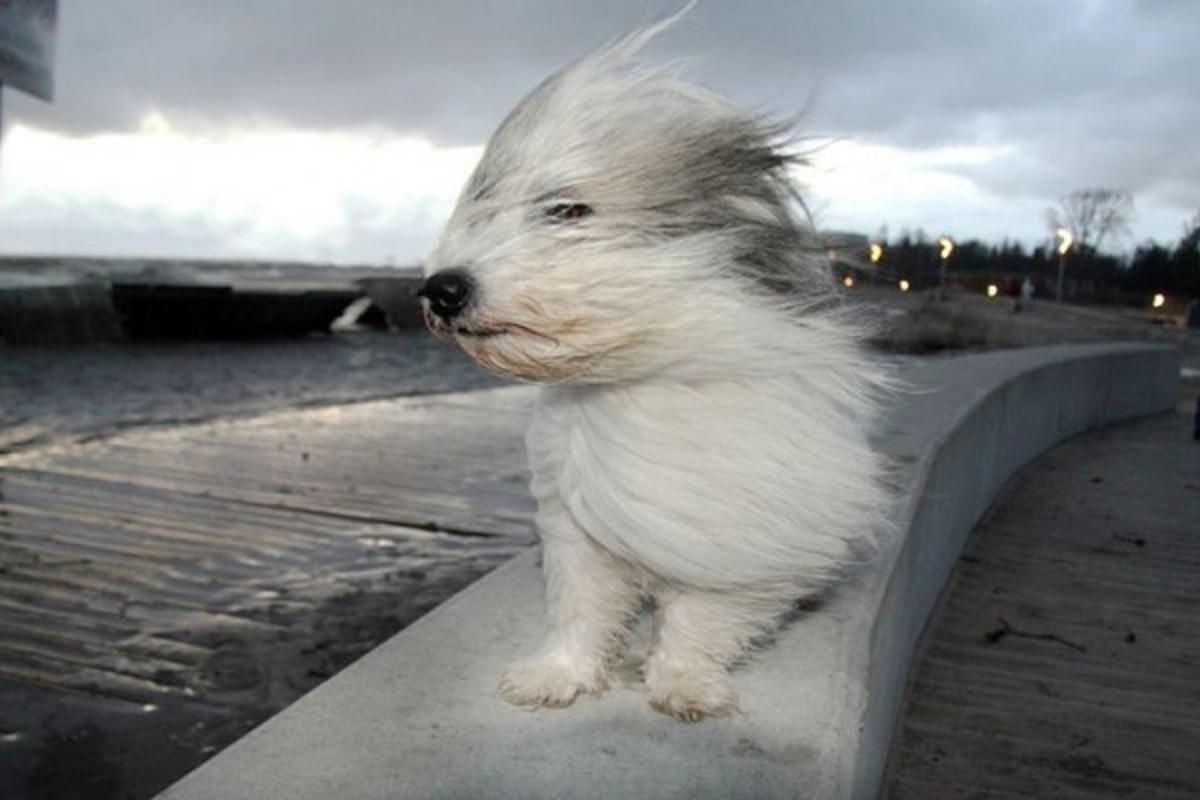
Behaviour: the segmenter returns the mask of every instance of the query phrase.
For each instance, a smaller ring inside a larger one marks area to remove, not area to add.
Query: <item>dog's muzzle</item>
[[[430,310],[445,322],[449,322],[465,309],[469,302],[474,288],[473,282],[467,273],[460,269],[451,269],[434,274],[427,279],[417,294],[428,301]]]

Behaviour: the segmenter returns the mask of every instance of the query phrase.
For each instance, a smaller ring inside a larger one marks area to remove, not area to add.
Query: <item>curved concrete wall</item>
[[[882,443],[886,451],[907,464],[907,506],[901,518],[905,531],[888,569],[873,580],[872,620],[861,729],[847,771],[838,777],[839,797],[868,798],[877,796],[905,691],[915,645],[973,527],[1006,480],[1023,465],[1062,440],[1094,428],[1174,407],[1178,390],[1180,353],[1161,347],[1096,345],[1005,351],[929,364],[919,383],[938,387],[927,404],[910,403],[891,437]]]
[[[1174,406],[1180,357],[1167,347],[1104,345],[1009,351],[921,362],[905,377],[914,389],[896,407],[881,446],[898,462],[902,533],[871,570],[833,595],[818,612],[794,620],[767,651],[735,676],[744,713],[688,727],[650,711],[633,667],[624,686],[563,711],[530,713],[507,706],[496,697],[495,684],[507,661],[535,647],[541,632],[541,587],[534,552],[518,557],[387,642],[165,792],[165,798],[507,798],[628,797],[867,798],[877,796],[918,637],[974,524],[1011,473],[1054,443],[1084,430]]]

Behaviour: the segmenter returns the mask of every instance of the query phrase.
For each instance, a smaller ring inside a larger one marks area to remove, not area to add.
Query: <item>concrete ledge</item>
[[[1008,351],[923,362],[905,376],[915,390],[897,406],[880,445],[896,459],[904,492],[900,516],[902,533],[870,572],[834,595],[820,611],[797,619],[771,648],[735,676],[745,713],[735,718],[683,726],[649,710],[632,666],[626,684],[597,699],[585,699],[567,711],[525,712],[509,707],[496,697],[495,684],[506,663],[536,646],[542,627],[541,585],[534,552],[518,557],[387,642],[165,792],[164,798],[400,798],[743,797],[868,798],[877,796],[916,641],[971,529],[1011,473],[1052,444],[1085,430],[1174,406],[1180,355],[1168,348],[1134,345],[1099,345]]]

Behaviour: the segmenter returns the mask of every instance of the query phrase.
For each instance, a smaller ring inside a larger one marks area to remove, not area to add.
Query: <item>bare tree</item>
[[[1128,192],[1099,188],[1076,190],[1061,198],[1058,205],[1047,209],[1047,219],[1052,231],[1061,227],[1069,230],[1080,248],[1097,251],[1106,238],[1129,235],[1134,206],[1132,197]]]
[[[1179,259],[1191,254],[1200,253],[1200,209],[1190,219],[1185,222],[1181,238],[1176,248],[1176,254]]]
[[[1200,235],[1200,210],[1197,210],[1188,221],[1184,222],[1183,238],[1193,238]]]

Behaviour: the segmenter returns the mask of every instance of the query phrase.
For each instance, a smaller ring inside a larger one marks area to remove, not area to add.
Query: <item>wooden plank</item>
[[[1200,620],[1200,468],[1187,417],[1172,414],[1080,437],[1051,451],[1016,476],[972,536],[943,609],[926,634],[924,656],[916,672],[900,738],[894,753],[889,794],[892,798],[1125,797],[1200,797]]]

